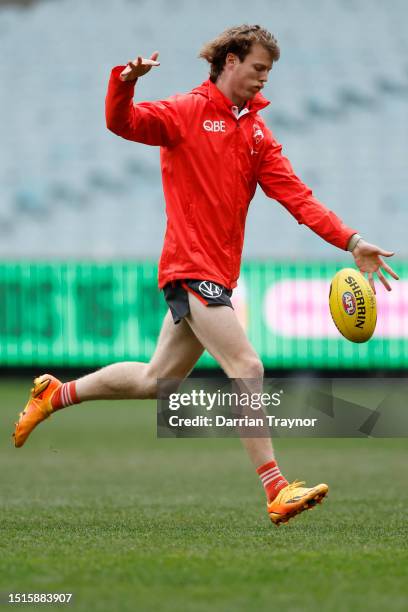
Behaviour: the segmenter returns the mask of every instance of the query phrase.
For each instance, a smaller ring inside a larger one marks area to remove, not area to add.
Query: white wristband
[[[348,251],[352,252],[362,238],[358,233],[356,233],[352,235],[348,243],[347,248]]]

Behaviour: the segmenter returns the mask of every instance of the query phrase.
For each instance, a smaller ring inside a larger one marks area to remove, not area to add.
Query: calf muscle
[[[155,398],[157,391],[157,378],[170,378],[183,379],[188,375],[203,351],[203,347],[185,321],[181,321],[178,325],[174,324],[168,312],[163,323],[155,353],[149,363],[135,362],[121,362],[107,366],[78,380],[76,387],[78,397],[81,401],[101,399],[140,399]]]

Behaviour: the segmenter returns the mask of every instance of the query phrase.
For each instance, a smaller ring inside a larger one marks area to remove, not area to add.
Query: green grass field
[[[9,438],[17,412],[23,407],[30,382],[1,382],[1,500],[0,591],[3,603],[8,592],[73,592],[74,603],[65,608],[86,611],[194,611],[304,610],[343,611],[404,610],[408,609],[407,440],[278,440],[276,447],[281,467],[289,479],[304,478],[309,482],[326,481],[332,488],[326,503],[277,529],[267,519],[262,488],[238,440],[156,440],[155,402],[121,402],[85,404],[67,409],[40,426],[24,448],[15,450]],[[26,604],[24,610],[39,609]]]

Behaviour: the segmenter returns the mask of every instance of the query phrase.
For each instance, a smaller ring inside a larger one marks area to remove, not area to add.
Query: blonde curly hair
[[[243,61],[250,51],[253,44],[258,43],[264,46],[270,54],[272,61],[277,61],[280,56],[280,50],[276,38],[267,30],[258,25],[250,25],[244,24],[240,26],[235,26],[227,29],[215,38],[204,45],[199,53],[199,57],[204,59],[210,63],[210,77],[211,81],[215,82],[223,70],[225,63],[227,54],[230,53],[237,55],[241,62]]]

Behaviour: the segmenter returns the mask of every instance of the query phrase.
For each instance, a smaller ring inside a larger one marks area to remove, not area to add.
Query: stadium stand
[[[0,34],[3,50],[0,59],[2,133],[0,155],[0,258],[34,257],[156,258],[160,250],[165,221],[157,150],[121,140],[106,130],[104,119],[104,97],[110,68],[139,53],[148,54],[157,48],[161,53],[162,66],[138,84],[137,99],[156,99],[189,89],[207,78],[207,66],[195,57],[202,43],[235,22],[262,23],[275,33],[281,46],[281,60],[274,66],[266,94],[273,102],[263,114],[299,174],[313,189],[319,198],[370,239],[407,255],[406,228],[408,224],[408,175],[406,168],[408,133],[408,40],[406,36],[406,2],[393,0],[392,7],[378,0],[316,0],[311,4],[301,0],[245,2],[241,0],[210,1],[160,0],[153,5],[145,0],[64,0],[33,3],[0,3]],[[258,192],[250,209],[245,252],[247,257],[335,257],[339,254],[305,229],[297,230],[287,212]]]

